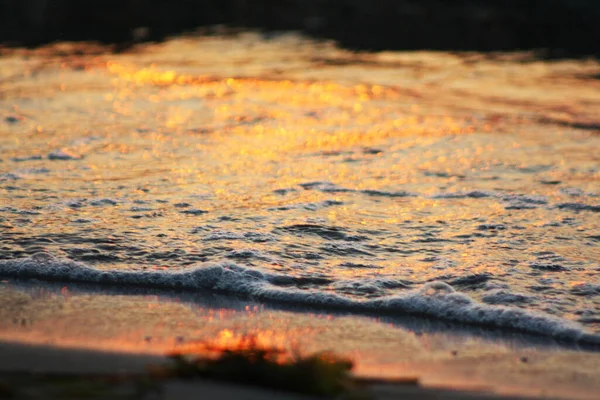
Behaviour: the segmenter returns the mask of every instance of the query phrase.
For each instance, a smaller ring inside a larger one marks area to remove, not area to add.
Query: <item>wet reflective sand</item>
[[[60,44],[34,51],[8,51],[0,60],[0,161],[0,270],[11,288],[15,277],[60,280],[68,290],[71,282],[107,283],[107,289],[134,284],[248,296],[270,303],[328,306],[377,318],[413,313],[477,325],[492,325],[504,332],[519,330],[572,341],[597,342],[599,327],[600,138],[597,111],[600,106],[600,66],[594,61],[540,62],[523,55],[497,55],[430,53],[351,53],[290,35],[267,40],[251,33],[232,38],[177,39],[122,54],[109,54],[96,46]],[[251,317],[243,310],[242,326],[305,339],[305,347],[330,345],[343,350],[356,349],[357,358],[376,364],[400,364],[391,349],[416,357],[425,345],[407,332],[367,318],[329,321],[300,314]],[[31,336],[67,342],[93,336],[89,331],[69,333],[62,330],[95,315],[99,321],[132,300],[117,296],[83,297],[67,302],[83,309],[70,320],[54,307],[34,301],[53,323],[32,330]],[[178,315],[177,305],[163,303],[139,313],[140,327],[135,321],[138,297],[122,321],[109,324],[102,344],[117,334],[117,347],[139,349],[139,339],[161,330],[152,323]],[[211,317],[200,312],[185,319],[199,326],[166,331],[164,337],[217,335],[229,325],[204,326]],[[195,281],[196,275],[171,274],[214,266],[219,277],[214,285]],[[485,359],[482,353],[504,354],[506,343],[494,349],[478,344],[475,359]],[[17,335],[12,313],[2,323],[5,338]],[[339,338],[358,325],[357,337],[342,345]],[[421,358],[410,365],[438,365],[447,374],[446,361],[433,363]],[[373,339],[398,336],[402,343]],[[154,340],[150,351],[166,349]],[[442,345],[444,357],[454,350]],[[16,294],[0,288],[11,299]]]

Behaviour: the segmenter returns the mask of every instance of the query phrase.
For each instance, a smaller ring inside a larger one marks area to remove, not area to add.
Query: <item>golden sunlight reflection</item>
[[[174,140],[173,145],[196,148],[198,154],[187,158],[161,151],[161,141],[156,141],[153,151],[145,155],[145,160],[174,158],[178,160],[178,166],[170,169],[178,175],[177,183],[181,185],[204,183],[215,185],[214,193],[231,205],[240,201],[251,204],[258,200],[257,206],[274,205],[275,198],[267,194],[258,199],[236,196],[230,187],[221,187],[218,177],[242,177],[248,175],[264,177],[275,183],[274,190],[326,175],[333,181],[359,188],[371,185],[375,174],[378,186],[385,186],[386,180],[399,182],[408,180],[393,172],[374,172],[372,168],[362,170],[341,164],[315,164],[307,157],[313,152],[328,154],[363,151],[378,146],[410,146],[415,137],[439,137],[434,142],[450,135],[471,133],[478,129],[477,121],[462,117],[426,114],[415,104],[393,103],[403,95],[395,88],[367,84],[343,85],[331,82],[261,79],[248,77],[226,78],[215,76],[197,76],[162,70],[155,66],[139,68],[134,65],[111,61],[107,65],[107,71],[116,76],[114,101],[113,110],[123,116],[131,116],[139,112],[149,117],[148,122],[155,127],[140,136],[157,135]],[[372,166],[377,167],[376,160],[382,152],[376,150],[368,157]],[[404,159],[403,163],[427,168],[417,159]],[[281,163],[296,157],[297,165],[282,168]],[[148,113],[154,104],[160,106],[155,113]],[[145,95],[149,103],[143,106],[139,102]],[[406,142],[396,142],[399,137],[407,138]],[[438,156],[437,163],[445,162]],[[466,157],[462,162],[469,167]]]

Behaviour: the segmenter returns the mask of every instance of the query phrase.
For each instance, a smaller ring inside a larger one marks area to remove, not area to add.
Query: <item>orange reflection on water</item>
[[[159,72],[152,68],[132,69],[120,64],[108,61],[107,64],[107,68],[111,73],[120,75],[119,76],[123,79],[134,82],[139,85],[149,84],[160,85],[172,84],[176,82],[177,74],[173,71]]]
[[[474,132],[477,128],[472,121],[457,116],[422,114],[419,107],[396,104],[395,100],[403,97],[397,88],[366,84],[346,85],[330,82],[244,77],[239,78],[181,74],[172,70],[162,71],[152,66],[144,68],[108,61],[107,70],[118,77],[115,98],[121,99],[113,104],[115,111],[124,116],[134,115],[141,112],[175,133],[201,134],[210,133],[217,142],[217,153],[221,155],[220,159],[230,161],[230,165],[220,173],[234,174],[238,168],[245,171],[249,165],[264,165],[290,155],[314,151],[330,151],[380,145],[396,137],[441,136]],[[148,106],[134,110],[127,100],[145,98],[157,108],[156,113],[148,112]],[[180,103],[191,99],[199,101],[192,103]],[[195,147],[201,149],[204,145],[195,143]]]

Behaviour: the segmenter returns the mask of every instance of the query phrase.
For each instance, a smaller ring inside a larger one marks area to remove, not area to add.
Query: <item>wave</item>
[[[571,342],[600,345],[600,335],[586,332],[578,323],[541,313],[512,307],[478,303],[465,294],[458,292],[450,285],[441,281],[427,283],[417,289],[408,289],[400,294],[362,300],[314,289],[301,289],[290,285],[281,286],[281,282],[286,280],[284,275],[263,272],[238,265],[228,261],[210,265],[201,265],[180,271],[136,271],[100,270],[72,260],[55,257],[47,253],[37,253],[30,257],[10,260],[0,260],[0,276],[15,278],[102,284],[116,286],[132,286],[195,291],[201,290],[222,292],[250,297],[263,301],[391,315],[415,314],[457,322],[519,331]]]

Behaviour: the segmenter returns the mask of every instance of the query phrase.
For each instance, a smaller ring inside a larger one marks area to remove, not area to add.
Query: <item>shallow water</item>
[[[384,315],[422,314],[435,318],[529,332],[573,341],[600,342],[600,138],[596,113],[600,106],[599,65],[591,61],[544,62],[524,60],[525,55],[486,57],[477,54],[415,53],[352,54],[323,43],[313,43],[291,35],[268,40],[249,34],[231,38],[179,39],[118,55],[105,53],[94,46],[61,44],[35,51],[12,51],[0,59],[0,250],[0,276],[99,283],[111,286],[145,286],[237,294],[275,303],[292,303]]]

